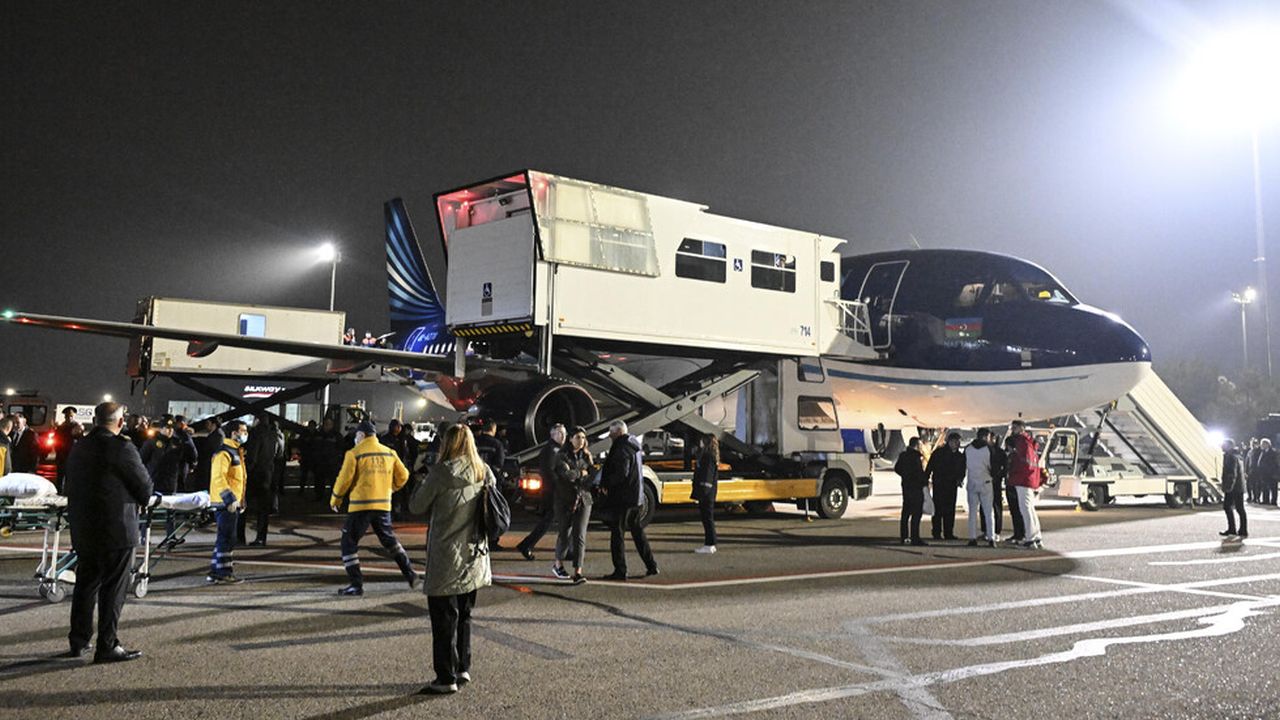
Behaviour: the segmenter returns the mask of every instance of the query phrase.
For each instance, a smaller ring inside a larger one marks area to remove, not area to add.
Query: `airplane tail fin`
[[[397,198],[385,203],[386,235],[386,249],[390,321],[396,345],[399,349],[433,355],[447,355],[453,352],[455,340],[446,327],[444,306],[433,282],[417,238],[402,200]]]

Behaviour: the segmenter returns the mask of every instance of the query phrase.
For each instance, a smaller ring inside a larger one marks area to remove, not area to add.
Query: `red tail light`
[[[51,449],[55,447],[56,443],[56,436],[55,432],[50,431],[45,437],[44,443],[46,447]]]

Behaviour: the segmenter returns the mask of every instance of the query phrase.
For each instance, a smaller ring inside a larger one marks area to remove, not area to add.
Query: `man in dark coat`
[[[611,516],[608,521],[611,533],[610,546],[614,570],[612,574],[604,576],[604,580],[626,581],[628,577],[623,533],[629,530],[640,556],[646,567],[646,576],[657,575],[659,571],[643,527],[637,522],[644,500],[643,475],[643,452],[640,440],[627,432],[626,423],[615,420],[609,427],[609,435],[613,442],[602,467],[600,489],[603,507]]]
[[[145,442],[140,453],[141,459],[146,468],[155,492],[163,494],[174,494],[180,491],[180,479],[186,465],[197,460],[197,450],[191,437],[184,432],[178,431],[173,421],[166,421],[158,427],[157,434]],[[170,514],[166,520],[166,535],[172,535],[176,525],[173,518]],[[172,546],[180,545],[182,541],[173,541]]]
[[[39,441],[36,431],[28,426],[26,415],[17,412],[14,416],[15,425],[10,437],[12,457],[12,471],[16,473],[35,473],[40,459]]]
[[[412,495],[415,485],[414,468],[418,453],[418,442],[400,420],[393,419],[388,422],[387,432],[377,438],[383,445],[395,452],[410,473],[409,479],[401,490],[393,492],[392,503],[393,517],[407,513],[408,498]]]
[[[68,462],[66,490],[73,545],[78,554],[77,575],[71,608],[70,656],[78,657],[87,651],[93,632],[93,614],[96,601],[99,615],[96,663],[128,661],[140,657],[141,651],[128,651],[119,644],[116,631],[124,600],[134,552],[139,543],[138,507],[151,501],[153,487],[136,449],[127,437],[120,435],[124,425],[123,406],[107,402],[95,407],[94,429],[74,447]]]
[[[926,475],[932,483],[935,512],[932,517],[931,526],[933,539],[958,540],[954,533],[955,514],[958,489],[963,486],[966,470],[965,456],[960,449],[960,434],[952,432],[948,435],[946,444],[933,452],[926,467]]]
[[[916,546],[924,546],[928,544],[920,538],[920,525],[922,518],[924,494],[927,490],[928,481],[924,468],[923,457],[919,450],[919,437],[912,437],[908,443],[908,447],[900,453],[893,470],[901,477],[902,491],[902,509],[900,523],[900,541],[904,544],[909,543]]]
[[[566,441],[566,430],[563,424],[556,423],[549,432],[549,438],[539,455],[539,472],[542,479],[539,519],[528,535],[517,544],[517,549],[526,560],[533,561],[535,557],[532,551],[536,544],[546,533],[554,522],[557,503],[556,492],[556,474],[555,469],[559,454]],[[568,579],[568,574],[561,568],[558,573],[553,565],[553,573],[562,579]]]
[[[251,514],[255,519],[255,539],[248,544],[252,546],[265,546],[268,530],[269,516],[277,510],[277,500],[275,484],[276,463],[284,454],[284,437],[276,424],[265,417],[259,417],[249,435],[249,441],[245,451],[247,475],[245,512],[239,514],[237,530],[237,542],[244,545],[248,518]]]
[[[65,484],[66,463],[72,448],[77,441],[83,437],[84,433],[82,425],[74,419],[77,411],[75,407],[68,407],[63,409],[64,421],[55,428],[55,453],[57,470],[56,485],[60,490]]]
[[[1228,525],[1227,529],[1219,534],[1224,537],[1237,536],[1244,539],[1248,536],[1247,517],[1245,507],[1245,479],[1244,463],[1237,452],[1234,440],[1226,439],[1222,445],[1223,454],[1222,459],[1221,484],[1223,495],[1223,505]],[[1237,532],[1236,518],[1234,512],[1239,514],[1239,531]]]
[[[317,483],[314,491],[316,499],[322,499],[330,493],[341,466],[345,452],[343,448],[344,440],[342,434],[337,430],[333,419],[325,417],[320,429],[315,435],[311,446]]]
[[[204,435],[195,435],[194,440],[198,455],[196,465],[190,481],[191,487],[197,490],[207,490],[210,485],[210,475],[212,456],[222,448],[225,438],[216,418],[207,418],[199,424]]]
[[[1266,505],[1277,505],[1277,485],[1280,480],[1280,452],[1273,447],[1270,439],[1263,438],[1260,442],[1260,448],[1255,469],[1258,484],[1256,502]]]

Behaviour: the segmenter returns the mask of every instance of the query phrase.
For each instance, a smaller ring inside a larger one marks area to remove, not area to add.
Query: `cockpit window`
[[[1029,264],[1017,264],[1008,268],[1013,279],[1026,299],[1032,301],[1068,305],[1077,305],[1076,299],[1072,296],[1047,273]]]

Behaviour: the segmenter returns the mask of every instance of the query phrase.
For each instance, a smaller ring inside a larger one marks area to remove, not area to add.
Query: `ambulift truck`
[[[807,379],[796,360],[772,361],[700,384],[697,389],[673,398],[615,365],[608,364],[583,353],[576,377],[594,384],[608,378],[617,390],[623,388],[648,397],[649,402],[621,408],[614,413],[628,422],[630,432],[640,437],[658,427],[672,428],[677,423],[698,432],[714,432],[721,436],[721,460],[717,499],[720,504],[741,504],[750,511],[760,510],[775,502],[794,502],[799,509],[812,511],[822,518],[839,518],[844,514],[851,499],[863,499],[871,495],[871,458],[860,430],[840,430],[825,377],[817,379],[810,365]],[[643,466],[644,500],[638,523],[646,526],[660,507],[696,504],[691,498],[692,471],[684,469],[683,458],[654,453],[655,459]],[[519,484],[520,504],[531,510],[539,508],[548,485],[535,466],[541,445],[515,455],[522,468]],[[726,429],[726,419],[715,425],[703,416],[710,403],[737,421]],[[596,457],[601,459],[611,441],[599,438],[589,446]],[[607,430],[608,419],[587,428],[593,438]]]

